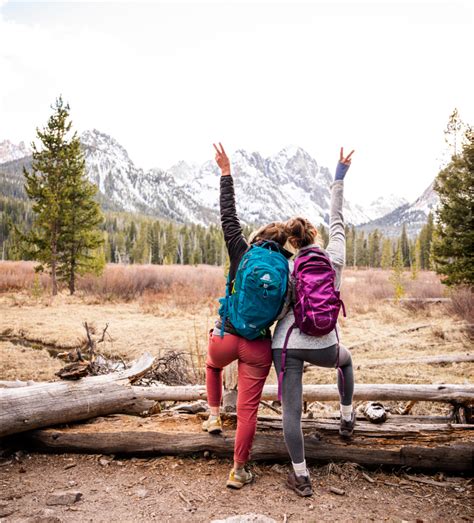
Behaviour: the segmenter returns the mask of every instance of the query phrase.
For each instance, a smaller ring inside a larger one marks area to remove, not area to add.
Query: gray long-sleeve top
[[[335,284],[337,289],[340,290],[342,272],[345,262],[345,232],[343,214],[342,210],[343,204],[343,180],[337,180],[332,184],[330,215],[329,241],[325,251],[329,257],[336,273],[336,279]],[[295,328],[290,336],[288,344],[288,349],[321,349],[329,347],[337,343],[337,338],[335,329],[328,334],[320,337],[310,336],[300,332],[298,328]],[[277,324],[272,343],[272,349],[282,349],[286,335],[289,329],[294,322],[294,314],[291,306],[286,314]],[[300,249],[300,253],[315,245],[311,245]],[[293,271],[293,265],[290,261],[290,271]]]

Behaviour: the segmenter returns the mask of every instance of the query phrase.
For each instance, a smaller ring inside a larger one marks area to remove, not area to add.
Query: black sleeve
[[[242,232],[242,228],[237,215],[235,203],[235,196],[234,192],[233,179],[231,175],[220,177],[220,206],[221,222],[224,236],[230,260],[230,277],[232,281],[235,277],[238,265],[243,255],[249,246]]]

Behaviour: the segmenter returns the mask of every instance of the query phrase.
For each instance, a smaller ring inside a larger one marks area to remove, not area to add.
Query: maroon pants
[[[222,369],[233,361],[238,360],[237,426],[234,453],[234,460],[240,463],[248,461],[256,429],[257,413],[263,387],[270,370],[272,362],[271,340],[269,339],[251,341],[237,335],[227,334],[222,338],[218,335],[214,335],[211,330],[206,366],[206,383],[209,407],[220,407],[222,396]]]

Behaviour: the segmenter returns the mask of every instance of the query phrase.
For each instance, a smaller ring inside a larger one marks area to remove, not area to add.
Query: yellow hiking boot
[[[239,469],[237,473],[233,468],[230,473],[226,485],[227,487],[235,489],[241,489],[243,486],[252,482],[254,478],[252,473],[244,469]]]
[[[202,431],[206,431],[210,434],[218,434],[222,432],[222,422],[220,416],[215,417],[211,416],[207,420],[202,423]]]

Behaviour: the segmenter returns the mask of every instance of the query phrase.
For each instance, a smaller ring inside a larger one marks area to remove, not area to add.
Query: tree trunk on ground
[[[152,366],[154,359],[150,354],[144,354],[132,367],[121,372],[98,376],[84,378],[76,382],[64,381],[49,383],[40,383],[24,387],[0,389],[0,437],[37,428],[72,422],[124,411],[145,410],[146,405],[149,409],[155,402],[147,400],[143,394],[137,396],[135,388],[131,386],[130,380],[140,376]]]
[[[354,401],[370,401],[374,400],[385,401],[432,401],[465,403],[474,401],[474,385],[453,385],[449,384],[431,385],[391,384],[355,384]],[[206,390],[204,386],[199,385],[195,386],[182,386],[168,387],[164,386],[154,387],[133,387],[136,396],[159,401],[191,401],[206,398]],[[308,401],[336,401],[340,400],[337,385],[303,385],[303,400]],[[266,385],[263,390],[262,400],[277,400],[277,385]]]
[[[152,406],[155,401],[189,401],[207,398],[205,386],[170,386],[143,387],[131,386],[129,379],[142,374],[153,364],[153,357],[146,353],[133,367],[123,372],[86,378],[73,382],[62,381],[50,383],[39,383],[24,387],[0,388],[0,437],[39,428],[116,413],[145,410],[144,406]],[[474,385],[418,385],[396,384],[359,384],[355,386],[354,400],[437,401],[464,404],[474,401]],[[306,385],[303,389],[304,401],[339,401],[339,394],[336,385]],[[273,400],[277,399],[277,385],[268,385],[264,387],[262,400]]]
[[[387,421],[382,427],[359,420],[353,439],[349,442],[338,437],[338,420],[324,420],[320,422],[307,420],[304,424],[306,458],[310,460],[355,462],[364,465],[380,465],[403,466],[459,472],[472,470],[473,432],[470,427],[436,423],[392,424]],[[154,430],[141,428],[129,418],[122,431],[117,417],[94,424],[93,431],[85,425],[79,425],[62,429],[49,429],[36,431],[19,440],[24,447],[55,452],[76,452],[138,455],[142,454],[175,455],[193,454],[209,451],[219,456],[232,457],[234,444],[234,432],[226,430],[222,436],[207,435],[195,430],[195,426],[199,421],[196,416],[177,417],[174,430],[169,423],[169,416],[162,418],[158,416],[153,421]],[[281,431],[281,420],[267,418],[259,421],[257,432],[250,459],[259,460],[289,459]],[[164,429],[159,431],[162,419]]]

